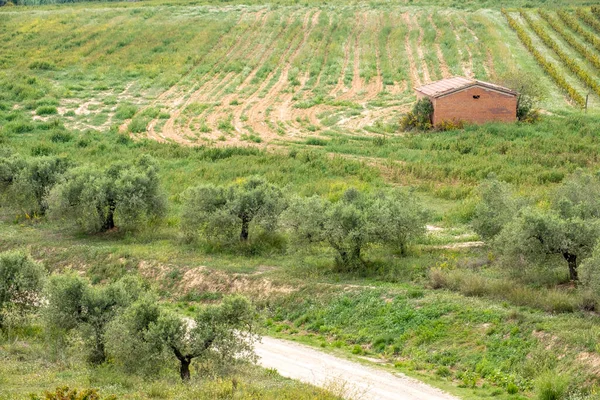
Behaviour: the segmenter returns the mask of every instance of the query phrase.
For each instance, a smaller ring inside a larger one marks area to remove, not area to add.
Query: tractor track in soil
[[[174,111],[169,119],[165,124],[160,135],[165,139],[170,139],[178,142],[185,141],[190,141],[184,137],[193,135],[188,122],[182,131],[178,131],[175,125],[177,119],[182,112],[192,103],[203,101],[208,101],[210,94],[217,90],[222,82],[226,82],[232,79],[237,74],[233,72],[213,74],[215,71],[225,65],[235,52],[240,51],[246,47],[245,44],[248,43],[250,36],[244,33],[255,30],[259,26],[263,27],[266,23],[270,12],[266,12],[258,16],[253,23],[240,34],[238,38],[225,55],[219,62],[214,64],[209,72],[203,76],[211,76],[210,80],[204,83],[187,98],[181,107]]]
[[[315,12],[312,10],[305,15],[300,32],[297,33],[291,43],[295,42],[296,36],[301,33],[302,37],[295,47],[290,45],[286,54],[282,57],[282,61],[285,60],[285,65],[279,72],[279,77],[273,86],[269,88],[265,96],[260,98],[251,105],[247,113],[248,119],[248,124],[262,139],[277,134],[272,132],[265,119],[266,111],[276,100],[283,87],[287,84],[291,64],[301,51],[318,20],[318,17],[321,11],[319,9]],[[258,93],[265,89],[274,77],[276,72],[274,70],[272,75],[265,80],[267,86],[263,87]]]
[[[410,76],[413,86],[413,87],[417,87],[423,84],[420,78],[416,62],[412,51],[412,47],[410,41],[410,32],[412,29],[412,24],[410,20],[410,16],[408,13],[404,13],[403,18],[406,25],[408,27],[405,39],[405,50],[409,62]]]
[[[273,75],[274,71],[271,71],[265,79],[264,79],[262,84],[258,85],[256,89],[251,92],[247,98],[243,100],[243,104],[238,106],[233,112],[232,123],[236,132],[242,134],[244,128],[242,122],[242,116],[251,104],[252,101],[258,97],[262,89],[266,87]],[[238,93],[244,90],[252,81],[266,59],[273,54],[274,48],[272,47],[266,50],[261,56],[254,69],[253,70],[237,89]],[[272,42],[275,43],[283,33],[288,31],[295,17],[294,15],[289,17],[288,23],[285,28],[280,30]],[[282,59],[290,47],[287,47],[280,58]],[[292,41],[296,37],[296,33],[292,39]]]
[[[452,74],[446,61],[443,54],[440,43],[441,37],[442,35],[439,29],[433,20],[433,15],[429,13],[428,20],[434,29],[436,34],[434,41],[436,50],[436,54],[439,61],[440,69],[442,74],[442,78],[448,78],[452,76]]]
[[[463,71],[464,76],[468,78],[473,78],[473,62],[472,53],[468,45],[465,45],[466,50],[467,54],[467,61],[464,60],[464,55],[463,50],[460,45],[463,41],[461,37],[457,28],[456,27],[452,18],[449,18],[449,22],[452,30],[454,33],[457,43],[457,51],[459,56],[461,60],[461,67]]]
[[[175,121],[186,107],[192,102],[196,100],[194,94],[202,90],[206,84],[210,84],[216,80],[220,74],[212,76],[207,82],[200,83],[199,87],[196,85],[173,100],[170,107],[170,117],[165,124],[161,133],[156,133],[155,128],[158,120],[154,119],[149,123],[147,130],[148,137],[159,141],[174,140],[177,142],[182,142],[174,130]],[[156,99],[152,104],[155,105],[174,95],[177,89],[181,87],[183,80],[193,72],[197,68],[210,52],[208,52],[199,59],[195,65],[170,88]],[[231,44],[222,60],[226,60],[228,55],[233,52],[245,37],[244,33],[261,20],[268,12],[265,8],[256,12],[254,23],[250,25],[239,34],[237,39]],[[202,78],[206,77],[214,73],[216,67],[221,64],[220,62],[214,64],[210,71],[204,74]],[[225,34],[219,38],[214,48],[218,48],[223,41]],[[245,13],[244,13],[233,28],[228,33],[228,34],[240,24]]]
[[[416,20],[416,16],[412,16],[411,20],[411,24],[414,28],[415,25],[419,32],[417,47],[417,52],[421,66],[423,74],[423,79],[424,83],[431,83],[431,75],[427,64],[424,56],[423,47],[424,31],[421,27]]]

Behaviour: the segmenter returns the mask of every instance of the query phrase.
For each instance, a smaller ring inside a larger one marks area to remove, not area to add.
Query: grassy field
[[[21,219],[7,208],[0,208],[0,250],[25,249],[52,271],[75,269],[97,284],[136,272],[156,286],[163,301],[183,314],[234,291],[250,296],[263,311],[265,333],[301,341],[362,362],[375,358],[387,368],[410,374],[465,398],[520,399],[538,397],[540,380],[562,376],[592,399],[599,383],[600,329],[597,313],[583,310],[584,295],[569,285],[566,268],[548,264],[543,281],[514,276],[497,265],[494,254],[470,228],[478,184],[491,174],[514,185],[518,194],[545,205],[553,188],[576,170],[599,170],[600,97],[595,89],[600,77],[596,19],[584,1],[569,1],[571,8],[556,9],[559,3],[522,1],[433,2],[424,0],[394,5],[388,3],[236,2],[214,5],[197,2],[84,3],[71,5],[0,8],[0,156],[13,151],[26,157],[63,156],[75,165],[100,168],[147,153],[157,160],[169,207],[163,224],[133,233],[112,232],[86,237],[69,223]],[[411,187],[429,212],[429,232],[401,256],[374,245],[366,254],[369,267],[356,274],[334,273],[331,248],[295,246],[287,237],[278,248],[220,251],[184,242],[180,229],[183,190],[202,183],[227,184],[257,174],[291,193],[337,200],[351,186],[367,193],[394,186]],[[202,391],[207,398],[231,398],[231,379],[240,380],[238,398],[336,398],[249,366],[220,379],[198,379],[191,387],[177,386],[174,370],[152,380],[119,375],[110,368],[86,368],[75,355],[59,361],[50,357],[36,321],[28,332],[13,332],[0,340],[0,398],[20,398],[62,385],[91,386],[123,398],[188,398]],[[398,133],[398,119],[414,103],[413,87],[454,74],[495,81],[517,69],[537,76],[546,93],[541,121],[535,124],[488,124],[452,132]],[[590,92],[590,110],[584,115],[576,98]]]
[[[498,10],[464,11],[423,7],[359,6],[312,7],[298,6],[261,6],[193,7],[144,4],[137,7],[97,7],[90,9],[78,6],[65,13],[62,8],[45,8],[24,12],[3,12],[1,65],[49,80],[59,93],[55,96],[56,110],[70,129],[105,131],[116,125],[136,136],[191,145],[281,145],[334,134],[355,135],[380,135],[395,132],[399,115],[409,110],[414,99],[413,88],[430,81],[454,75],[463,75],[484,80],[495,80],[517,69],[539,76],[548,93],[544,107],[554,113],[570,107],[567,100],[522,47]],[[585,96],[585,87],[574,82],[577,91]]]

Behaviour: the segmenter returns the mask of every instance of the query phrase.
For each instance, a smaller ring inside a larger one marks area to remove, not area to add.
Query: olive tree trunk
[[[577,262],[577,256],[573,254],[569,253],[563,253],[563,258],[567,261],[569,269],[570,280],[573,282],[577,282],[578,281]]]

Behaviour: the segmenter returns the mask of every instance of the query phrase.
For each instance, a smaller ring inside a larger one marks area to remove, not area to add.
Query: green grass
[[[587,116],[574,109],[526,51],[492,1],[416,0],[407,5],[307,0],[298,5],[283,1],[215,4],[152,0],[139,3],[98,3],[2,8],[0,12],[0,149],[28,156],[54,155],[66,157],[76,166],[87,165],[97,169],[147,153],[158,161],[160,180],[170,203],[164,223],[129,234],[114,232],[92,236],[81,235],[69,222],[17,221],[9,209],[0,208],[0,250],[26,249],[53,271],[73,268],[98,284],[137,272],[157,286],[162,299],[183,313],[201,303],[217,301],[234,286],[255,300],[266,317],[266,328],[272,334],[300,340],[343,356],[382,357],[389,368],[403,371],[466,398],[520,399],[553,394],[563,389],[549,384],[556,376],[567,376],[569,387],[593,388],[598,382],[594,362],[600,357],[598,315],[581,310],[587,301],[580,290],[563,287],[565,272],[557,265],[515,276],[496,265],[488,247],[458,250],[446,246],[478,239],[468,225],[476,199],[473,188],[490,174],[514,184],[518,192],[542,204],[553,187],[578,168],[596,172],[600,166],[600,120],[594,107]],[[206,183],[226,185],[258,174],[290,194],[319,195],[336,201],[349,186],[368,192],[391,186],[411,187],[430,213],[429,222],[445,229],[413,244],[405,258],[386,248],[373,247],[364,252],[368,263],[361,273],[346,275],[333,272],[333,251],[325,246],[298,246],[287,236],[283,246],[255,251],[222,250],[184,242],[179,229],[182,194],[186,188]],[[548,94],[541,107],[552,112],[535,125],[493,123],[451,132],[397,134],[398,115],[414,101],[408,50],[422,79],[425,65],[435,79],[442,75],[437,45],[452,74],[461,74],[466,65],[476,78],[489,79],[519,69],[539,77]],[[32,336],[0,343],[0,398],[27,398],[27,393],[64,385],[98,387],[104,395],[114,393],[126,398],[177,398],[229,396],[230,374],[219,381],[200,379],[188,388],[178,385],[173,370],[151,382],[135,376],[119,376],[111,367],[90,370],[73,357],[66,362],[49,361],[39,337]],[[314,390],[254,368],[233,371],[245,393],[261,393],[264,398],[331,398]],[[217,143],[217,147],[159,143],[142,137],[148,127],[175,127],[172,142],[191,136],[190,144]],[[508,0],[503,6],[539,6],[541,1]],[[424,61],[417,59],[420,28],[423,32]],[[351,124],[374,115],[372,123],[357,129]],[[380,78],[384,89],[376,94],[368,91]],[[557,63],[570,82],[583,87]],[[348,91],[353,82],[362,84],[357,92]],[[559,5],[556,0],[547,0],[545,9]],[[538,42],[541,53],[550,57],[550,51]],[[420,25],[406,26],[405,15]],[[360,83],[353,78],[356,58]],[[239,147],[220,147],[238,139]]]
[[[229,399],[233,397],[241,399],[283,399],[332,400],[340,398],[322,390],[281,377],[276,372],[248,365],[235,366],[224,372],[220,378],[198,377],[198,371],[192,371],[195,376],[189,384],[182,383],[175,369],[165,368],[158,377],[150,378],[125,374],[116,367],[109,365],[93,368],[89,367],[76,358],[64,354],[56,355],[59,360],[52,358],[46,344],[41,338],[35,339],[28,338],[28,342],[1,340],[0,345],[0,383],[0,400],[23,400],[32,398],[28,394],[36,394],[41,397],[45,391],[52,391],[58,387],[68,386],[74,389],[95,388],[101,396],[115,395],[119,399],[141,400],[146,399]]]

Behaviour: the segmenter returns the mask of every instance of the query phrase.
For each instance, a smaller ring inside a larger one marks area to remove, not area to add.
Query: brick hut
[[[516,121],[517,115],[517,101],[518,93],[510,89],[498,85],[462,77],[454,77],[441,80],[416,88],[417,99],[427,97],[431,100],[434,109],[432,125],[437,125],[443,121],[459,120],[471,123],[483,123],[491,121],[512,122]]]

